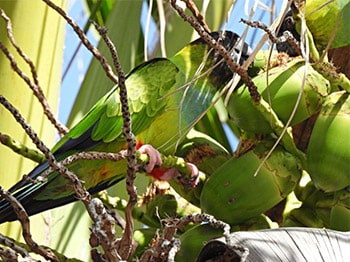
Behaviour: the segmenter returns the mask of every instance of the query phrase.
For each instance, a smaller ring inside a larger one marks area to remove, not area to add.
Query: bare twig
[[[108,261],[120,261],[121,258],[117,251],[115,247],[116,242],[115,221],[113,217],[107,212],[101,200],[97,198],[93,198],[90,202],[88,210],[94,221],[91,231],[93,236],[95,236],[96,244],[101,245],[104,251],[104,254]]]
[[[3,261],[10,262],[17,262],[18,260],[18,256],[16,252],[10,249],[6,248],[0,247],[0,257]]]
[[[241,20],[239,20],[245,24],[249,25],[251,27],[258,28],[262,30],[267,33],[269,38],[273,43],[277,43],[278,41],[278,39],[272,31],[263,23],[259,21],[251,21],[241,18]]]
[[[127,152],[126,150],[122,150],[118,153],[97,152],[80,152],[69,156],[63,160],[59,162],[61,165],[66,166],[71,164],[76,161],[81,160],[100,160],[102,159],[114,161],[119,161],[126,158],[127,156]],[[42,182],[48,175],[54,171],[52,167],[49,167],[48,169],[43,172],[37,182]]]
[[[175,261],[175,257],[176,253],[180,250],[181,243],[179,239],[175,238],[170,238],[170,240],[165,236],[167,231],[174,231],[174,228],[165,228],[162,236],[161,237],[157,231],[155,235],[155,236],[151,242],[151,247],[144,251],[144,252],[139,261],[141,262],[156,261],[160,261],[164,262]]]
[[[127,91],[125,84],[126,77],[121,67],[116,49],[113,43],[108,36],[106,27],[100,27],[95,24],[95,26],[105,42],[111,53],[112,59],[118,75],[119,81],[119,87],[121,106],[123,121],[123,134],[126,140],[128,153],[127,162],[128,164],[126,182],[126,188],[129,195],[129,200],[125,211],[126,223],[122,238],[118,243],[118,252],[125,261],[130,258],[134,251],[133,249],[134,245],[132,244],[133,240],[134,222],[133,224],[132,210],[137,202],[137,191],[134,182],[136,175],[137,160],[136,159],[136,140],[134,135],[132,132],[131,119],[128,102]]]
[[[291,32],[287,31],[283,32],[283,33],[280,37],[276,37],[274,33],[263,23],[259,21],[249,21],[241,18],[241,22],[245,23],[251,27],[258,28],[264,31],[269,37],[269,38],[274,44],[283,42],[287,42],[296,53],[298,55],[302,54],[301,53],[299,45],[299,43],[292,34]]]
[[[175,257],[177,253],[180,249],[181,245],[181,241],[179,239],[175,238],[170,242],[169,248],[170,247],[169,251],[168,252],[167,261],[170,262],[175,262]]]
[[[18,254],[14,251],[10,249],[2,247],[0,247],[0,259],[2,259],[2,261],[11,262],[17,262],[18,260]]]
[[[179,229],[183,228],[192,222],[192,223],[199,224],[205,222],[211,225],[212,227],[217,228],[222,228],[224,232],[224,237],[229,237],[230,231],[230,225],[222,221],[218,220],[213,216],[205,213],[200,213],[202,214],[194,214],[188,215],[179,219],[164,219],[164,223],[165,222],[167,227],[171,226],[176,228]]]
[[[203,16],[202,16],[197,7],[193,1],[194,0],[181,0],[186,3],[187,8],[191,11],[194,16],[204,29],[208,32],[210,32],[209,26],[206,23]]]
[[[10,248],[15,252],[17,258],[17,254],[19,254],[23,257],[25,257],[29,258],[29,254],[25,248],[19,246],[14,242],[8,238],[1,234],[0,235],[0,244],[4,246],[6,246]],[[1,258],[1,254],[0,256]]]
[[[65,11],[61,8],[53,3],[52,1],[48,0],[41,0],[43,1],[50,7],[53,9],[62,16],[73,29],[87,49],[93,54],[95,58],[99,61],[107,75],[114,83],[118,83],[118,79],[116,75],[114,74],[112,69],[107,60],[100,52],[97,48],[93,46],[87,38],[84,32],[80,28],[74,21],[71,17],[69,17]]]
[[[32,236],[30,232],[30,224],[28,216],[25,210],[18,200],[5,190],[0,187],[0,196],[9,202],[12,206],[21,224],[22,228],[22,234],[24,239],[32,251],[52,261],[59,261],[57,257],[55,255],[50,249],[39,246],[32,238]]]
[[[13,35],[12,24],[10,18],[6,14],[3,9],[0,8],[1,17],[5,20],[8,37],[13,47],[15,48],[17,52],[29,66],[31,70],[32,77],[34,82],[31,81],[28,76],[27,76],[21,71],[17,65],[13,56],[1,42],[1,48],[3,52],[9,60],[13,69],[27,84],[31,89],[39,101],[43,108],[45,114],[51,123],[55,126],[59,133],[63,135],[67,133],[68,131],[67,127],[66,127],[56,119],[48,102],[40,86],[38,77],[34,63],[30,59],[21,49],[17,44],[15,40]]]

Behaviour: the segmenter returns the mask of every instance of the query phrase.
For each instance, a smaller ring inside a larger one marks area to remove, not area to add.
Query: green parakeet
[[[164,154],[175,154],[176,146],[210,106],[215,92],[224,86],[232,78],[232,73],[220,56],[209,47],[203,39],[197,39],[184,47],[181,51],[169,59],[163,58],[157,58],[144,63],[133,69],[128,75],[126,81],[133,131],[140,151],[149,154],[150,162],[144,170],[158,180],[170,180],[175,171],[162,168],[158,151]],[[123,122],[118,87],[116,85],[112,90],[102,97],[82,119],[53,147],[52,152],[57,160],[62,160],[71,155],[82,151],[118,152],[126,147],[125,139],[122,134],[122,126]],[[53,171],[48,177],[46,181],[41,183],[33,183],[25,179],[20,181],[9,190],[21,203],[29,215],[34,214],[75,201],[76,198],[72,187],[64,177]],[[96,193],[111,186],[125,178],[126,172],[126,160],[115,162],[107,160],[77,160],[66,167],[75,173],[84,184],[85,188],[92,194]],[[232,57],[241,64],[250,54],[250,48],[236,34],[228,31],[223,34],[216,32],[210,34],[217,40],[222,34],[222,43],[225,48],[232,51]],[[0,202],[0,223],[17,219],[10,204],[3,199]],[[50,166],[45,162],[36,167],[28,176],[32,179],[36,178]],[[194,165],[188,164],[194,173],[196,169]]]

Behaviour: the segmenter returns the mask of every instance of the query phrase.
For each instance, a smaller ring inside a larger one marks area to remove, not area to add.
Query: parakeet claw
[[[179,180],[180,183],[187,186],[194,187],[198,184],[199,178],[199,171],[197,167],[194,164],[190,163],[186,163],[191,172],[190,178],[184,178],[182,174],[175,168],[171,168],[166,171],[160,178],[162,180],[168,181],[174,178],[178,180]]]
[[[191,163],[187,163],[187,165],[191,171],[191,176],[188,182],[189,182],[189,183],[191,187],[196,187],[199,181],[199,171],[196,165],[195,165]]]
[[[145,168],[145,170],[147,173],[151,173],[154,168],[162,165],[162,161],[161,156],[158,150],[157,150],[152,146],[148,144],[144,144],[146,145],[143,145],[138,149],[141,153],[146,154],[149,156],[149,162]]]

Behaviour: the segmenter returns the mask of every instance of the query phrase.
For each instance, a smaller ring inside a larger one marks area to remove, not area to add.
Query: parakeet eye
[[[292,29],[294,25],[294,21],[292,17],[288,17],[287,19],[286,17],[285,23],[288,29]]]

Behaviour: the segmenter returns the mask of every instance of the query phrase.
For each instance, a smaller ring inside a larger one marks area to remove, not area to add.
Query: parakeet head
[[[216,40],[220,42],[224,46],[226,50],[230,51],[230,53],[233,59],[237,64],[242,65],[247,58],[251,55],[252,51],[248,44],[243,41],[240,36],[233,32],[229,31],[222,31],[218,32],[213,32],[209,34]],[[215,86],[220,87],[228,82],[232,78],[233,74],[231,70],[227,65],[222,56],[218,54],[214,49],[209,51],[208,61],[210,62],[209,65],[214,68],[210,75],[210,79]],[[205,44],[210,48],[208,44],[201,38],[192,42],[192,45]]]
[[[203,38],[199,38],[183,48],[180,52],[172,58],[180,69],[190,78],[203,74],[209,74],[209,79],[213,86],[217,88],[220,88],[228,82],[232,78],[233,74],[222,57],[213,49],[209,45]],[[237,34],[230,31],[222,31],[218,32],[213,32],[209,34],[224,46],[226,50],[230,51],[233,58],[238,64],[242,65],[252,52],[251,48],[244,42],[241,39]]]
[[[278,37],[281,37],[285,32],[289,32],[295,39],[295,40],[299,42],[300,40],[300,36],[296,29],[296,24],[294,19],[293,16],[292,10],[288,11],[290,12],[287,12],[284,18],[280,28],[277,34]],[[286,41],[281,41],[276,44],[276,45],[278,52],[284,52],[293,57],[299,55],[299,53]]]

